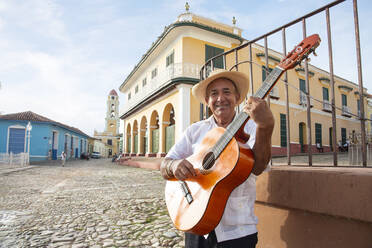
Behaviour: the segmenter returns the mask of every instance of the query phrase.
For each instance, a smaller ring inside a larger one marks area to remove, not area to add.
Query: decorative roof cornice
[[[322,81],[330,82],[330,79],[326,77],[319,77],[319,80]]]
[[[119,88],[120,91],[124,86],[131,78],[139,68],[149,56],[159,45],[164,39],[167,35],[171,31],[177,27],[188,26],[199,28],[208,31],[212,32],[229,37],[235,39],[240,40],[238,41],[243,42],[244,40],[241,36],[231,33],[212,27],[206,25],[191,21],[184,21],[180,22],[176,22],[168,26],[166,26],[163,32],[158,38],[152,45],[148,51],[143,55],[141,59],[126,78]]]
[[[274,61],[278,63],[281,61],[281,60],[270,55],[269,54],[268,59],[269,59]],[[265,57],[265,53],[257,53],[256,56],[259,57]]]
[[[301,73],[305,73],[305,69],[303,68],[296,68],[295,71]],[[310,76],[314,76],[315,74],[315,73],[309,70],[308,71],[308,72]]]
[[[348,91],[349,92],[353,90],[353,88],[345,85],[339,85],[338,88],[342,90]]]
[[[371,99],[372,97],[372,95],[366,92],[364,92],[363,95],[363,97],[365,97],[369,99]],[[354,95],[359,96],[359,91],[354,91]]]

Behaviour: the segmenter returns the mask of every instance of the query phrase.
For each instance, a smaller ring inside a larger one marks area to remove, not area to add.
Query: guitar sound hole
[[[213,152],[208,152],[204,158],[203,160],[203,164],[202,165],[205,170],[207,170],[211,168],[214,164],[215,162],[215,158]]]

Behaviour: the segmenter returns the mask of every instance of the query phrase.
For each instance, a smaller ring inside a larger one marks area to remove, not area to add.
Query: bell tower
[[[111,133],[114,137],[115,136],[119,133],[119,109],[118,111],[119,105],[118,95],[117,92],[113,89],[112,89],[109,94],[107,100],[107,111],[105,121],[105,132]]]

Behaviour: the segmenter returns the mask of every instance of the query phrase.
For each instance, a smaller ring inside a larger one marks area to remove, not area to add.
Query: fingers
[[[264,109],[268,108],[267,102],[263,99],[251,96],[247,99],[246,104],[243,109],[246,112],[251,115],[253,115],[258,112],[260,112]]]
[[[250,116],[255,122],[258,126],[263,127],[272,127],[274,124],[274,119],[271,111],[270,108],[267,103],[266,100],[260,98],[254,97],[249,97],[247,101],[247,103],[244,107],[244,111],[250,115]]]
[[[196,176],[196,172],[193,167],[191,163],[190,163],[186,160],[179,160],[181,161],[177,163],[172,166],[173,175],[179,180],[183,181],[184,180],[191,177]]]

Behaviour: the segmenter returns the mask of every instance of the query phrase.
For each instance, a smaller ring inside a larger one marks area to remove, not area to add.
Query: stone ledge
[[[288,166],[278,166],[272,168],[271,172],[261,174],[257,179],[257,196],[256,201],[264,203],[279,206],[287,208],[298,209],[317,213],[343,217],[372,223],[372,168],[354,168],[310,167]]]

